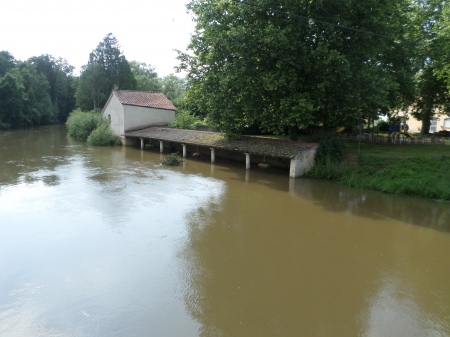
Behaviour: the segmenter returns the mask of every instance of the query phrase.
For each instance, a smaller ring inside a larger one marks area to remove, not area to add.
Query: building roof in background
[[[113,92],[118,99],[121,104],[125,105],[129,105],[145,107],[160,109],[171,110],[176,110],[176,108],[168,99],[162,92],[143,91],[125,90],[113,90]]]

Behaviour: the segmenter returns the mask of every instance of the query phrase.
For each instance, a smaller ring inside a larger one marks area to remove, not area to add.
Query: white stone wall
[[[124,128],[125,132],[130,131],[142,129],[146,127],[153,126],[164,126],[173,123],[175,116],[175,111],[170,110],[156,109],[136,106],[124,105]]]
[[[103,111],[103,116],[107,118],[110,116],[111,123],[110,127],[114,134],[121,136],[125,131],[124,126],[124,112],[123,114],[124,107],[119,101],[115,95],[113,95]]]
[[[291,159],[290,170],[290,178],[295,178],[300,177],[304,174],[308,172],[314,167],[315,161],[315,156],[317,151],[318,145],[317,145],[305,151]]]

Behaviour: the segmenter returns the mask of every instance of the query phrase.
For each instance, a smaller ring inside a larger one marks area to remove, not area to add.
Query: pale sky
[[[160,78],[174,72],[174,66],[178,66],[177,54],[173,49],[185,51],[195,26],[190,14],[188,14],[185,5],[190,1],[186,0],[127,0],[123,1],[107,0],[6,0],[1,3],[0,20],[0,50],[9,51],[17,60],[25,60],[33,56],[49,54],[56,58],[63,57],[74,67],[77,75],[81,66],[87,63],[90,53],[106,35],[111,32],[118,39],[121,49],[128,60],[134,60],[153,65]]]

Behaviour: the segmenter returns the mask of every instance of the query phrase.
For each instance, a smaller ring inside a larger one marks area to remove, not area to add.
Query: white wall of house
[[[124,125],[124,107],[119,101],[115,95],[113,95],[109,101],[103,112],[103,116],[107,118],[111,117],[110,118],[110,123],[111,121],[110,127],[114,134],[121,136],[125,132]]]
[[[158,109],[143,107],[127,105],[123,105],[125,118],[124,119],[124,128],[125,132],[140,129],[151,126],[162,126],[172,124],[175,118],[175,111],[171,110]]]

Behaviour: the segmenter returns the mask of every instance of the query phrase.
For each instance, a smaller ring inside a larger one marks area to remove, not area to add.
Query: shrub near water
[[[177,166],[181,164],[182,160],[178,153],[173,153],[168,156],[164,158],[165,159],[161,161],[161,164],[165,166]]]
[[[194,129],[198,126],[205,126],[205,125],[201,120],[200,118],[192,114],[187,110],[179,110],[181,111],[177,111],[174,122],[171,126],[174,128],[185,129]]]
[[[84,112],[78,109],[70,114],[66,123],[69,135],[85,142],[91,145],[101,146],[116,145],[120,145],[120,139],[112,133],[109,127],[109,120],[105,119],[100,112],[91,111],[89,112]]]
[[[308,172],[306,176],[323,179],[337,179],[341,174],[339,168],[339,164],[342,160],[345,149],[345,144],[343,140],[333,135],[329,135],[324,133],[320,133],[311,137],[310,141],[320,143],[315,156],[315,165],[313,169]]]
[[[93,111],[88,112],[84,112],[78,109],[70,113],[66,123],[69,135],[82,141],[86,142],[90,134],[94,130],[99,126],[104,123],[104,119],[101,113]]]
[[[87,139],[87,143],[90,145],[101,146],[116,145],[120,145],[121,143],[117,136],[113,134],[113,133],[107,124],[102,124],[99,126],[94,130],[93,130]]]

